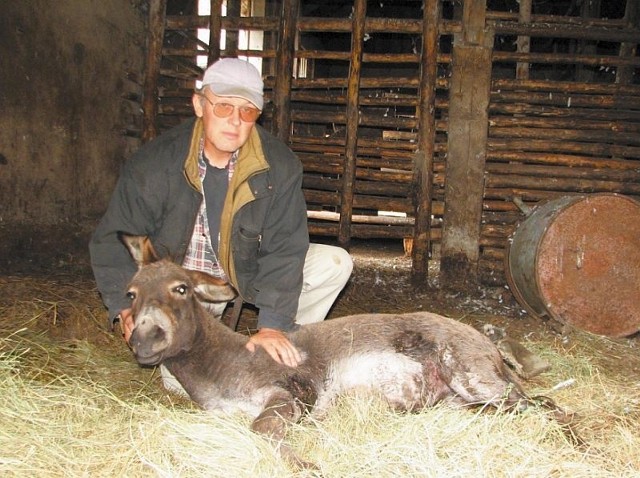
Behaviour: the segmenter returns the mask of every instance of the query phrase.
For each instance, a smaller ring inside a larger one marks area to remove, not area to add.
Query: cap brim
[[[237,85],[219,84],[210,84],[207,85],[216,96],[225,97],[237,97],[245,99],[250,102],[260,110],[263,110],[264,100],[262,93],[251,90]]]

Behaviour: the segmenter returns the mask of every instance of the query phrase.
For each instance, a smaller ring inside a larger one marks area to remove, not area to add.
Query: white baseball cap
[[[247,61],[235,58],[225,58],[217,61],[207,68],[204,74],[202,82],[202,88],[208,86],[215,95],[223,97],[238,97],[246,99],[256,106],[259,110],[263,109],[264,104],[263,89],[264,85],[260,74],[256,67]]]

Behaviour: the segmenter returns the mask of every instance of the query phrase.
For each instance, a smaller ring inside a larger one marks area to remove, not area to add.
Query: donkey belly
[[[254,390],[231,390],[224,394],[220,394],[217,390],[209,389],[209,393],[204,394],[196,400],[207,410],[213,412],[222,412],[226,414],[234,414],[240,412],[247,415],[252,418],[256,418],[264,409],[265,405],[273,394],[277,393],[280,389],[274,386],[264,387]]]
[[[437,376],[433,377],[428,372],[429,366],[425,367],[420,363],[404,355],[388,351],[357,354],[337,360],[328,369],[324,388],[320,391],[314,412],[321,413],[326,410],[338,395],[351,391],[364,391],[380,395],[393,407],[400,410],[414,410],[431,404],[438,400],[443,394],[443,388],[449,389]]]

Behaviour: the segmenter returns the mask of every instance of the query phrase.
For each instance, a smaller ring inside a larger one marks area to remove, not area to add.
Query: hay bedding
[[[582,451],[571,446],[557,426],[537,410],[518,415],[437,407],[412,415],[392,413],[374,397],[344,397],[322,422],[307,418],[291,428],[287,438],[301,455],[318,464],[320,471],[295,471],[288,468],[265,441],[249,432],[246,417],[205,414],[187,401],[165,393],[154,370],[138,368],[120,338],[104,330],[104,311],[84,259],[22,275],[0,275],[0,430],[0,473],[4,476],[321,476],[334,477],[394,476],[617,477],[639,476],[640,362],[637,338],[611,340],[577,332],[565,337],[523,313],[502,289],[454,295],[438,291],[434,278],[427,290],[415,291],[408,282],[409,262],[398,247],[386,245],[373,252],[356,246],[353,251],[356,264],[353,278],[330,316],[367,312],[434,310],[478,326],[489,323],[505,328],[509,334],[553,364],[551,370],[526,384],[529,391],[548,395],[578,415],[580,433],[590,446]],[[255,325],[255,311],[246,309],[241,324],[245,330]]]

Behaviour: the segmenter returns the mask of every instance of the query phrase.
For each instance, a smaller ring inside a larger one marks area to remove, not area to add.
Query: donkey
[[[469,325],[429,312],[401,314],[368,314],[354,315],[303,326],[288,334],[288,338],[299,350],[304,360],[295,368],[276,363],[262,348],[251,353],[245,346],[249,338],[230,329],[207,313],[202,302],[230,301],[236,294],[231,285],[204,273],[187,270],[167,259],[158,260],[149,241],[144,237],[121,236],[140,268],[130,283],[128,292],[135,320],[130,345],[138,363],[148,366],[163,364],[177,379],[191,398],[204,409],[248,413],[253,419],[252,430],[282,442],[288,423],[297,421],[307,410],[317,416],[326,411],[339,394],[355,390],[362,390],[381,395],[395,410],[416,411],[445,400],[454,403],[475,405],[488,404],[501,409],[515,408],[520,410],[539,401],[528,397],[516,377],[505,364],[499,351],[490,339]],[[547,399],[544,404],[551,408],[561,422],[566,422],[564,412]]]

